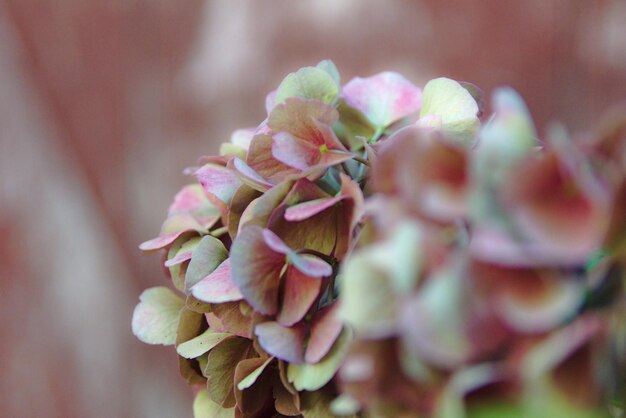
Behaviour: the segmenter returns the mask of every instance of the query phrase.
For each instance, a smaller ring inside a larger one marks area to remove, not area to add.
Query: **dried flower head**
[[[367,417],[598,417],[623,409],[626,365],[626,315],[624,290],[626,255],[625,118],[611,116],[594,135],[571,138],[563,128],[556,127],[540,142],[523,100],[509,88],[494,92],[492,116],[483,124],[483,93],[473,85],[444,78],[429,81],[422,90],[397,73],[387,72],[341,84],[339,74],[331,60],[290,73],[266,99],[267,117],[257,127],[236,130],[217,156],[203,157],[191,172],[197,181],[178,192],[158,237],[139,246],[143,251],[164,251],[164,265],[177,292],[165,286],[144,291],[132,319],[133,334],[148,344],[175,345],[182,375],[197,392],[193,408],[196,417],[362,416]]]

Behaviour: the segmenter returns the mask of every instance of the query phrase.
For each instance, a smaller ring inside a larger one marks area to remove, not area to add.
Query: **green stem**
[[[363,158],[358,156],[354,156],[353,159],[356,161],[369,167],[370,165],[369,161]]]
[[[374,134],[370,139],[368,142],[371,144],[375,143],[384,133],[385,132],[385,128],[383,127],[378,127]]]
[[[323,260],[333,267],[334,268],[338,261],[333,257],[315,250],[309,249],[304,249],[297,252],[300,254],[306,254],[313,255]]]
[[[219,237],[225,233],[229,232],[228,231],[228,227],[227,226],[223,226],[223,227],[216,229],[210,232],[210,235],[214,237]]]

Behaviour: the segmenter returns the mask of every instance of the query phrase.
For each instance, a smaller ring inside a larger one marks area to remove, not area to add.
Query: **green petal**
[[[476,148],[476,155],[473,168],[480,181],[496,184],[504,178],[516,161],[529,154],[537,144],[537,136],[534,125],[529,112],[522,98],[512,88],[500,88],[493,93],[492,104],[494,115],[491,121],[481,130],[480,139]]]
[[[254,371],[248,375],[237,384],[237,388],[240,390],[246,389],[253,385],[265,369],[271,362],[275,357],[270,357],[258,367]]]
[[[315,391],[327,384],[333,377],[339,368],[348,350],[349,343],[351,342],[352,334],[348,329],[344,329],[331,350],[319,363],[313,364],[288,364],[287,375],[289,380],[297,390]]]
[[[316,68],[320,69],[328,73],[338,86],[342,85],[339,72],[336,66],[333,61],[329,59],[326,59],[319,62],[316,66]]]
[[[213,272],[228,256],[228,251],[220,240],[210,235],[206,235],[201,240],[193,251],[191,260],[187,269],[185,279],[185,287],[188,292],[193,286]]]
[[[201,239],[199,236],[190,238],[184,235],[180,237],[173,243],[168,252],[168,259],[165,266],[168,267],[172,281],[178,290],[184,292],[185,288],[184,279],[186,272],[186,266],[184,264],[193,253],[193,251],[197,246]]]
[[[207,385],[211,399],[218,404],[224,407],[229,408],[235,405],[235,395],[234,391],[235,385],[234,378],[237,364],[248,357],[249,353],[252,348],[251,344],[251,340],[239,337],[230,337],[221,342],[209,352],[207,367],[205,373],[208,379]]]
[[[459,82],[446,78],[438,78],[428,82],[423,90],[422,105],[418,125],[444,130],[447,134],[464,142],[472,141],[479,128],[480,124],[477,116],[479,111],[477,103],[470,93]]]
[[[196,396],[193,403],[193,414],[194,418],[232,418],[235,412],[235,408],[223,408],[211,400],[210,396],[206,390],[200,390]]]
[[[176,349],[179,355],[189,359],[199,357],[213,348],[226,338],[232,336],[232,334],[216,332],[208,328],[204,333],[190,340],[178,345]]]
[[[357,414],[361,408],[359,401],[352,397],[348,395],[343,394],[333,400],[330,406],[331,411],[336,415],[341,416],[351,416]]]
[[[291,73],[282,81],[277,90],[276,99],[276,104],[283,103],[288,97],[300,97],[308,99],[316,99],[326,103],[331,103],[337,96],[339,92],[339,88],[336,82],[330,74],[323,69],[312,67],[305,67],[294,73]]]
[[[203,315],[197,312],[192,311],[186,306],[181,310],[176,341],[176,347],[183,343],[198,336],[204,328]],[[202,373],[203,369],[200,362],[201,358],[195,359],[188,359],[178,355],[179,368],[179,372],[189,385],[202,384],[206,384],[206,379]],[[203,360],[207,358],[205,355]]]
[[[396,299],[397,295],[389,278],[389,272],[370,261],[372,251],[362,251],[350,257],[343,266],[343,273],[340,277],[342,288],[341,293],[343,297],[340,307],[340,318],[354,328],[358,335],[376,338],[386,337],[394,332],[397,308],[396,304],[389,302]]]
[[[184,300],[167,287],[154,287],[144,291],[140,296],[140,302],[136,307],[133,314],[132,323],[132,333],[142,341],[149,344],[154,344],[171,345],[175,343],[181,307],[185,304]]]

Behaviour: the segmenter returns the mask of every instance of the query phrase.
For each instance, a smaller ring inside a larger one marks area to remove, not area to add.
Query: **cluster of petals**
[[[572,410],[597,412],[598,406],[617,402],[626,354],[617,352],[624,336],[624,275],[626,208],[626,119],[613,115],[594,133],[572,139],[563,127],[554,126],[543,141],[538,140],[526,106],[510,88],[495,91],[492,106],[494,113],[485,123],[482,92],[475,86],[445,78],[433,79],[421,89],[394,71],[351,80],[342,86],[335,64],[327,60],[290,74],[266,98],[267,117],[255,128],[236,130],[217,155],[200,158],[198,166],[188,170],[196,179],[176,195],[158,237],[141,244],[142,251],[161,251],[171,285],[144,290],[133,315],[132,331],[142,342],[175,346],[182,376],[195,390],[194,417],[261,417],[406,416],[462,418],[492,404],[505,408],[503,414],[534,414],[538,404],[555,410],[550,416],[569,416],[569,401],[583,385],[588,389]],[[536,393],[546,398],[529,406],[524,402]],[[597,358],[614,363],[599,365]]]

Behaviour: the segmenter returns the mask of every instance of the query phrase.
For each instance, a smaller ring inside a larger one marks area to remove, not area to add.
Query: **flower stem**
[[[358,162],[369,167],[370,165],[369,161],[363,158],[358,156],[354,156],[353,159]]]
[[[214,237],[219,237],[225,233],[229,232],[228,231],[228,227],[227,226],[223,226],[223,227],[218,228],[210,232],[210,235]]]
[[[328,263],[328,264],[334,268],[338,261],[333,257],[315,250],[309,249],[304,249],[297,252],[300,254],[306,254],[313,255],[323,260]]]

